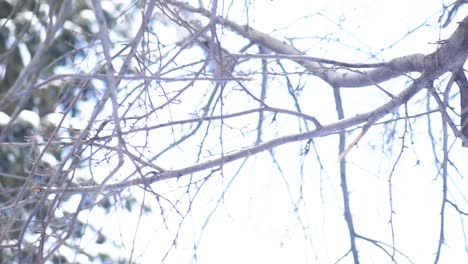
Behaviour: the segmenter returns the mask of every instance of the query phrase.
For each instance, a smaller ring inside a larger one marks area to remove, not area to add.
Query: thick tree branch
[[[460,67],[460,68],[453,72],[454,76],[454,79],[458,86],[460,90],[460,110],[461,120],[460,122],[461,126],[460,130],[463,135],[468,138],[468,81],[464,72],[463,73],[463,68]],[[465,147],[468,147],[468,142],[464,141],[463,141],[462,145]]]
[[[461,65],[465,62],[468,55],[468,15],[448,40],[444,41],[436,51],[428,55],[418,54],[414,54],[396,58],[384,64],[384,66],[365,71],[358,71],[354,69],[342,69],[338,70],[332,67],[327,67],[321,63],[313,60],[309,61],[301,59],[295,61],[307,69],[312,74],[324,80],[335,87],[359,87],[373,85],[402,75],[409,72],[437,71],[439,75]],[[280,40],[247,26],[240,25],[232,21],[218,16],[216,22],[222,25],[265,48],[280,54],[296,56],[301,56],[305,54]],[[198,13],[211,18],[210,11],[202,8],[196,8],[186,4],[175,2],[170,3],[186,11],[191,12]]]

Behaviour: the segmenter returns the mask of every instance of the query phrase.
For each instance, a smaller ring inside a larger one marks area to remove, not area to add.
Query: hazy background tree
[[[0,11],[1,26],[0,33],[0,70],[2,78],[0,83],[1,117],[0,121],[2,145],[0,150],[1,182],[0,201],[2,205],[2,225],[1,232],[2,250],[0,256],[1,263],[24,262],[42,262],[44,257],[53,258],[58,247],[48,252],[44,250],[44,245],[37,247],[48,239],[45,234],[47,227],[52,233],[46,235],[58,240],[54,242],[60,246],[60,238],[81,238],[83,225],[73,212],[64,213],[58,218],[54,212],[57,204],[44,202],[33,187],[40,185],[52,184],[56,185],[70,184],[71,179],[80,180],[77,176],[63,171],[61,178],[53,179],[62,160],[73,137],[85,126],[79,122],[80,110],[77,106],[78,102],[84,102],[95,96],[95,87],[89,78],[81,78],[53,77],[57,73],[71,72],[75,74],[97,72],[101,71],[99,64],[91,71],[79,68],[78,60],[87,56],[87,49],[93,48],[93,44],[96,40],[96,24],[93,17],[93,5],[87,1],[2,1]],[[101,11],[111,25],[116,22],[117,17],[126,17],[122,9],[123,5],[113,1],[103,1],[108,9]],[[48,213],[54,220],[54,224],[50,223],[45,227],[40,223]],[[28,233],[40,234],[41,239],[36,240],[25,239]],[[126,29],[115,32],[123,36],[129,36]],[[60,197],[57,201],[67,200],[69,197]],[[79,154],[76,163],[71,169],[79,165]],[[100,203],[104,207],[109,207],[107,203]],[[97,240],[104,241],[102,234]],[[88,184],[93,183],[92,179],[88,179]],[[72,228],[67,228],[72,221]],[[57,263],[62,258],[56,258]],[[109,256],[103,255],[92,258]]]
[[[427,3],[428,13],[414,14],[423,17],[406,32],[391,32],[391,27],[373,33],[377,43],[383,35],[395,36],[377,49],[359,39],[347,25],[352,13],[334,14],[333,1],[287,7],[299,12],[290,24],[276,28],[276,20],[262,24],[259,8],[285,4],[280,1],[257,3],[246,1],[76,1],[3,1],[0,5],[0,124],[1,128],[0,163],[0,259],[2,263],[21,262],[143,262],[145,254],[166,262],[197,261],[208,263],[205,248],[227,245],[210,253],[236,251],[233,255],[245,255],[242,250],[228,247],[230,220],[247,213],[269,225],[277,225],[287,229],[277,247],[287,250],[290,260],[303,250],[301,262],[390,262],[406,263],[445,262],[466,257],[466,185],[463,147],[468,144],[467,116],[464,106],[468,105],[465,65],[468,54],[468,20],[465,1]],[[351,4],[342,9],[359,13]],[[415,217],[431,226],[414,224]],[[254,192],[259,202],[248,202]],[[223,228],[210,227],[215,220]],[[299,248],[296,243],[297,238],[305,242]],[[279,259],[274,253],[266,259]],[[224,207],[229,213],[217,212]]]

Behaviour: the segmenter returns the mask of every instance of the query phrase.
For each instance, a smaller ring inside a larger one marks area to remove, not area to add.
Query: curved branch
[[[450,38],[442,42],[439,48],[434,52],[428,55],[418,54],[413,54],[393,59],[382,66],[364,71],[358,71],[351,69],[342,70],[332,67],[327,67],[315,60],[292,59],[296,62],[304,67],[312,74],[322,79],[335,87],[359,87],[372,85],[380,83],[402,75],[409,72],[437,71],[438,76],[461,65],[466,61],[468,54],[468,15],[460,24],[457,29]],[[230,20],[217,16],[216,22],[263,47],[280,54],[296,56],[301,56],[305,54],[282,41],[250,27],[240,25]],[[210,11],[202,8],[196,8],[184,3],[170,2],[171,4],[187,11],[201,14],[210,18]]]
[[[157,182],[173,178],[177,178],[205,170],[210,169],[214,169],[218,167],[237,160],[263,152],[282,145],[318,137],[322,137],[337,133],[353,126],[364,124],[373,124],[377,120],[390,113],[396,108],[405,103],[409,100],[422,89],[429,86],[428,80],[432,80],[436,77],[431,73],[424,73],[421,77],[417,79],[406,89],[393,99],[379,107],[371,111],[357,115],[351,118],[344,119],[328,125],[321,126],[312,131],[284,136],[250,147],[228,154],[224,154],[222,157],[179,169],[163,172],[151,172],[152,176],[129,180],[114,184],[109,184],[103,187],[99,185],[73,188],[52,188],[46,191],[53,193],[69,192],[74,193],[93,193],[104,190],[111,191],[118,191],[128,187],[139,185],[148,185]],[[39,188],[40,191],[45,191],[45,188]]]

